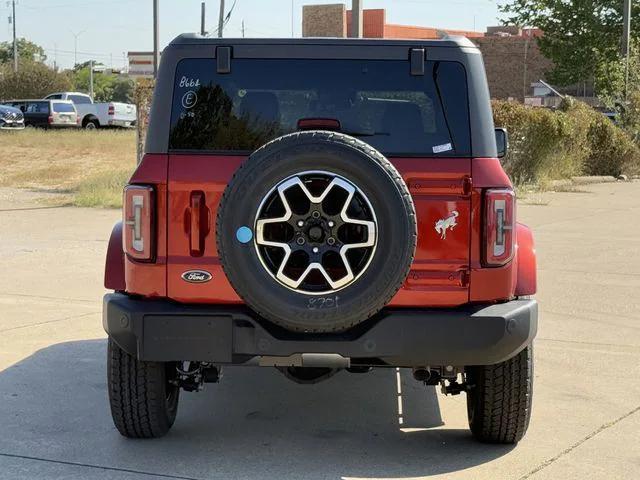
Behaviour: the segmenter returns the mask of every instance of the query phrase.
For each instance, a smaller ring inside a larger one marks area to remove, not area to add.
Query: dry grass
[[[112,130],[88,131],[79,130],[69,131],[48,131],[32,129],[27,129],[20,132],[1,132],[0,139],[0,186],[55,192],[65,195],[61,200],[84,206],[101,207],[116,207],[120,205],[121,189],[135,167],[135,132]]]
[[[131,176],[131,170],[118,170],[111,172],[104,172],[88,179],[82,182],[74,196],[72,203],[77,206],[86,207],[117,208],[121,207],[122,203],[122,191],[124,186]]]

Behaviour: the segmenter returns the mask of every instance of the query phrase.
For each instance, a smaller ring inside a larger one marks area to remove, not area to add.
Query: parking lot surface
[[[536,343],[534,410],[528,435],[516,448],[474,443],[467,430],[465,396],[445,397],[413,380],[410,373],[383,370],[368,374],[340,373],[328,381],[314,386],[295,385],[273,369],[243,368],[226,369],[220,384],[210,385],[200,394],[183,394],[176,425],[166,438],[149,441],[126,440],[116,432],[109,414],[105,381],[106,343],[100,320],[103,264],[110,229],[120,216],[119,211],[44,207],[25,191],[0,190],[0,478],[242,479],[431,478],[464,479],[640,479],[640,183],[589,185],[585,191],[547,194],[519,204],[519,219],[534,228],[539,258],[540,329]],[[398,410],[398,374],[400,378],[402,416]]]

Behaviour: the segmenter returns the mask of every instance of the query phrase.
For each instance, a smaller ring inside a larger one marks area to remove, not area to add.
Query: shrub
[[[563,103],[561,107],[566,113],[574,118],[587,132],[586,144],[588,153],[583,163],[583,173],[587,175],[608,175],[617,176],[624,173],[629,174],[637,173],[640,168],[640,147],[625,130],[615,125],[610,119],[581,102],[568,98]]]
[[[493,101],[494,120],[497,126],[508,128],[511,143],[509,152],[503,163],[505,169],[516,184],[534,183],[543,184],[548,180],[566,178],[576,175],[611,175],[616,176],[622,173],[636,173],[640,168],[640,148],[625,131],[615,125],[606,117],[585,104],[568,97],[563,102],[559,110],[528,107],[515,102]]]
[[[140,162],[144,151],[144,146],[149,118],[152,98],[155,84],[154,80],[141,78],[137,80],[134,86],[133,96],[137,109],[137,120],[136,124],[137,132],[137,161]]]
[[[640,145],[640,90],[633,91],[635,92],[630,93],[627,104],[622,116],[623,125],[625,129],[635,142],[635,143]]]
[[[516,184],[539,183],[551,178],[564,178],[580,174],[583,163],[587,153],[581,140],[586,135],[569,115],[540,108],[530,108],[516,102],[495,101],[493,105],[495,124],[508,129],[510,140],[510,150],[503,163],[506,170]]]
[[[60,91],[67,91],[71,89],[72,85],[67,75],[60,73],[42,63],[25,61],[20,64],[18,72],[13,72],[12,65],[8,64],[0,65],[0,100],[5,100],[21,98],[41,98],[53,92]]]

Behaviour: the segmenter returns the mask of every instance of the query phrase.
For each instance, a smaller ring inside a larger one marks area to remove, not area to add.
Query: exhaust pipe
[[[415,380],[422,382],[427,382],[431,377],[431,372],[429,367],[414,367],[413,370],[413,376]]]

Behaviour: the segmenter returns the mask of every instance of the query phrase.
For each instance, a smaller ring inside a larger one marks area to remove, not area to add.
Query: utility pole
[[[524,48],[523,71],[523,104],[525,101],[528,87],[527,83],[528,69],[528,55],[529,45],[531,37],[531,30],[527,31],[527,32],[524,44]]]
[[[206,35],[205,24],[205,10],[206,8],[204,0],[201,4],[201,26],[200,30],[201,36],[205,36]]]
[[[221,38],[223,37],[224,17],[225,13],[225,0],[220,0],[219,20],[218,25],[218,37]]]
[[[351,37],[356,38],[363,38],[363,0],[352,0],[352,28]]]
[[[294,18],[295,4],[295,0],[291,0],[291,37],[293,38],[295,35],[295,23]]]
[[[157,77],[159,60],[159,0],[153,0],[153,69],[154,79]]]
[[[246,21],[242,20],[242,38],[245,38],[245,22]]]
[[[18,72],[18,52],[16,34],[16,17],[15,4],[15,0],[12,0],[12,16],[13,38],[13,57],[14,63],[13,61],[14,72]]]
[[[624,95],[626,100],[628,96],[628,91],[630,59],[630,43],[631,21],[631,0],[624,0],[623,17],[623,27],[622,50],[622,54],[625,59],[625,90]]]

